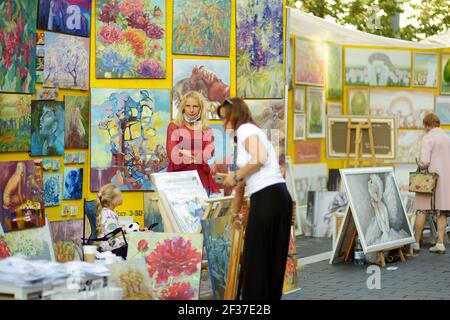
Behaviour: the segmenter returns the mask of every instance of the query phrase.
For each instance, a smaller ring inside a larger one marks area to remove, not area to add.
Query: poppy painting
[[[31,116],[31,95],[13,94],[0,94],[0,152],[13,152],[30,151]]]

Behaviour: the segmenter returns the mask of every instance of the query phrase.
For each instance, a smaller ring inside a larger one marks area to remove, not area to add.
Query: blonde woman
[[[214,137],[212,129],[209,126],[206,107],[206,102],[203,96],[199,93],[194,91],[190,91],[183,96],[179,105],[178,112],[174,120],[170,123],[167,131],[166,148],[169,160],[169,164],[167,170],[169,172],[197,170],[202,183],[208,194],[218,192],[218,188],[213,179],[207,162],[214,154]]]

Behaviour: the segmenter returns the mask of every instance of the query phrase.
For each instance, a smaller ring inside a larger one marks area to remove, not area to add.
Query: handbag
[[[417,171],[409,173],[409,192],[423,193],[428,194],[434,194],[436,189],[438,178],[438,173],[429,173],[428,168],[422,171],[418,165]]]

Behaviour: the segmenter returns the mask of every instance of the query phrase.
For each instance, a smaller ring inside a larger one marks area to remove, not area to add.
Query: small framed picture
[[[330,116],[337,116],[342,115],[342,103],[330,102],[328,102],[327,105],[327,115]]]
[[[306,89],[307,88],[303,87],[296,86],[294,89],[294,112],[303,113],[305,112],[306,94]]]
[[[306,124],[306,119],[304,114],[300,114],[296,113],[294,115],[294,140],[305,140]]]

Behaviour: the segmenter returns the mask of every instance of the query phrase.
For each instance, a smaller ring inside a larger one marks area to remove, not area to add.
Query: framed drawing
[[[326,120],[325,107],[325,93],[323,88],[309,87],[307,89],[307,138],[325,138],[325,124]]]

